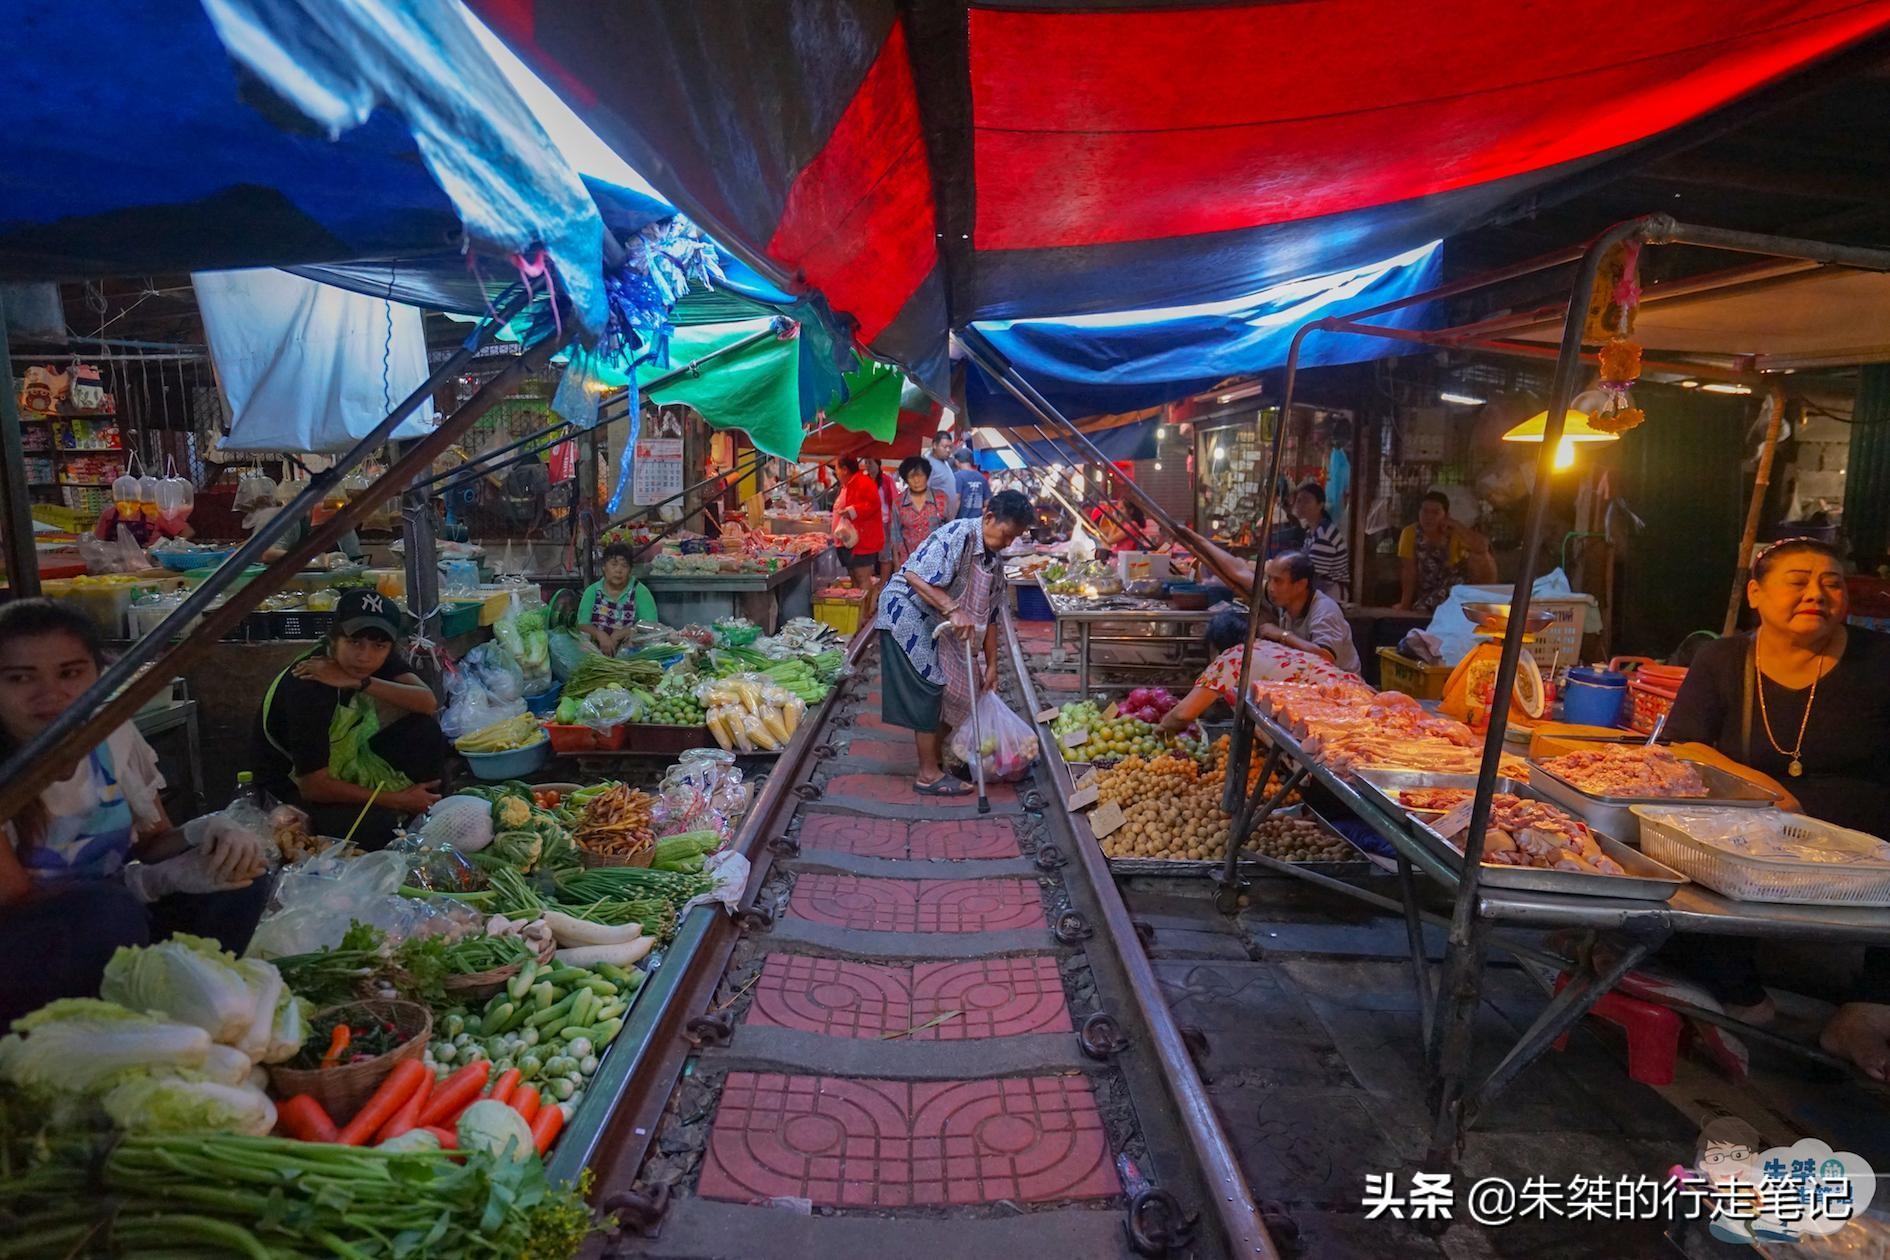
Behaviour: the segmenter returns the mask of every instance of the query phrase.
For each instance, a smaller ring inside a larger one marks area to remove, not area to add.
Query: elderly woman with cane
[[[882,718],[887,724],[914,730],[919,764],[914,789],[920,796],[955,797],[967,795],[972,787],[943,770],[940,757],[949,732],[968,717],[977,688],[994,689],[997,683],[996,627],[992,617],[1004,584],[1000,552],[1032,525],[1036,514],[1030,501],[1018,491],[1002,491],[990,498],[981,517],[950,520],[932,532],[886,584],[877,614],[882,676]],[[984,658],[981,684],[966,676],[965,653],[951,637],[963,640],[982,634]],[[943,624],[953,632],[935,644],[934,636]]]

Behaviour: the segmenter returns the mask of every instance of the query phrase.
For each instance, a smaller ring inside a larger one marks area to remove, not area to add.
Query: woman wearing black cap
[[[311,815],[311,828],[317,835],[342,836],[371,799],[373,804],[354,831],[354,842],[370,850],[386,846],[399,822],[432,807],[444,769],[445,739],[437,720],[438,698],[394,647],[405,615],[395,602],[372,590],[356,589],[341,596],[326,643],[284,670],[268,687],[256,724],[252,750],[259,784],[279,800],[301,806]]]

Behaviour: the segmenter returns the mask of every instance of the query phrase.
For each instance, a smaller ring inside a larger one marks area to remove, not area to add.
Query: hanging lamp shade
[[[1602,409],[1603,399],[1599,391],[1590,390],[1576,396],[1565,415],[1563,437],[1568,443],[1616,441],[1620,435],[1593,428],[1590,417]],[[1513,442],[1543,442],[1546,431],[1548,414],[1545,408],[1512,427],[1503,434],[1502,440]]]

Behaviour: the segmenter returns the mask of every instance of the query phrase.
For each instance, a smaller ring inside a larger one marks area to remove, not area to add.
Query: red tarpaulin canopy
[[[1526,193],[1591,168],[1886,31],[1890,0],[1684,0],[1627,8],[1611,1],[1317,0],[1200,4],[1051,0],[782,0],[740,5],[679,4],[666,0],[473,0],[475,8],[617,148],[686,211],[785,283],[816,288],[856,323],[859,339],[937,383],[943,373],[946,328],[975,320],[1168,306],[1247,295],[1277,281],[1372,262],[1475,225]]]

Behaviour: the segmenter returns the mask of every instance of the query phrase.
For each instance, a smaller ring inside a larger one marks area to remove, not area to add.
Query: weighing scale
[[[1466,616],[1478,624],[1474,634],[1481,641],[1463,658],[1446,682],[1440,706],[1442,713],[1468,723],[1473,703],[1486,710],[1491,704],[1502,651],[1501,641],[1507,631],[1510,605],[1470,603],[1463,605]],[[1535,660],[1526,649],[1556,618],[1552,612],[1531,612],[1525,623],[1522,641],[1524,645],[1510,699],[1508,733],[1525,740],[1534,731],[1530,723],[1543,718],[1548,710],[1544,681]]]

